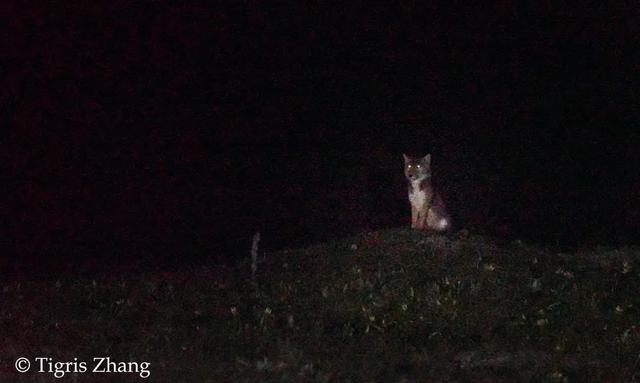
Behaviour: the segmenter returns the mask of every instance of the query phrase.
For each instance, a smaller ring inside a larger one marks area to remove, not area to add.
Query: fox
[[[419,158],[412,158],[403,153],[404,161],[404,173],[408,183],[408,197],[411,207],[411,228],[421,230],[433,230],[439,232],[449,231],[452,225],[450,215],[448,214],[446,206],[440,194],[434,189],[432,181],[431,162],[431,153]]]

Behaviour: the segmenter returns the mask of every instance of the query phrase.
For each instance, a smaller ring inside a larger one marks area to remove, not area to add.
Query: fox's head
[[[412,158],[403,153],[405,165],[405,174],[406,178],[410,181],[420,181],[431,176],[431,156],[432,155],[428,154],[423,157],[419,158]]]

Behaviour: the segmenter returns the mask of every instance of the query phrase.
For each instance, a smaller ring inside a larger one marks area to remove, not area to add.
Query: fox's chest
[[[411,185],[409,189],[408,197],[411,205],[417,208],[423,207],[427,199],[427,195],[425,191],[420,189],[419,185]]]

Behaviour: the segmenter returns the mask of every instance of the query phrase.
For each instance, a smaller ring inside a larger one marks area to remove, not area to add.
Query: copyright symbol
[[[27,372],[30,368],[30,361],[26,358],[25,357],[21,357],[16,360],[15,365],[16,370],[21,373]]]

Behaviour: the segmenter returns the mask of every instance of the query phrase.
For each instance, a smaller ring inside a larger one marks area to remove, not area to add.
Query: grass
[[[269,254],[261,260],[255,280],[251,281],[249,261],[238,270],[191,266],[175,272],[154,271],[113,277],[5,281],[2,287],[2,310],[0,316],[0,381],[48,382],[54,379],[51,373],[16,374],[13,364],[18,357],[51,357],[53,361],[87,361],[90,368],[93,356],[110,356],[113,361],[150,361],[151,382],[496,382],[529,381],[533,382],[640,381],[640,251],[632,248],[610,249],[600,248],[563,255],[518,242],[501,243],[479,236],[433,236],[405,229],[390,229],[305,248]],[[96,374],[89,372],[64,374],[75,381],[142,381],[138,373]]]

